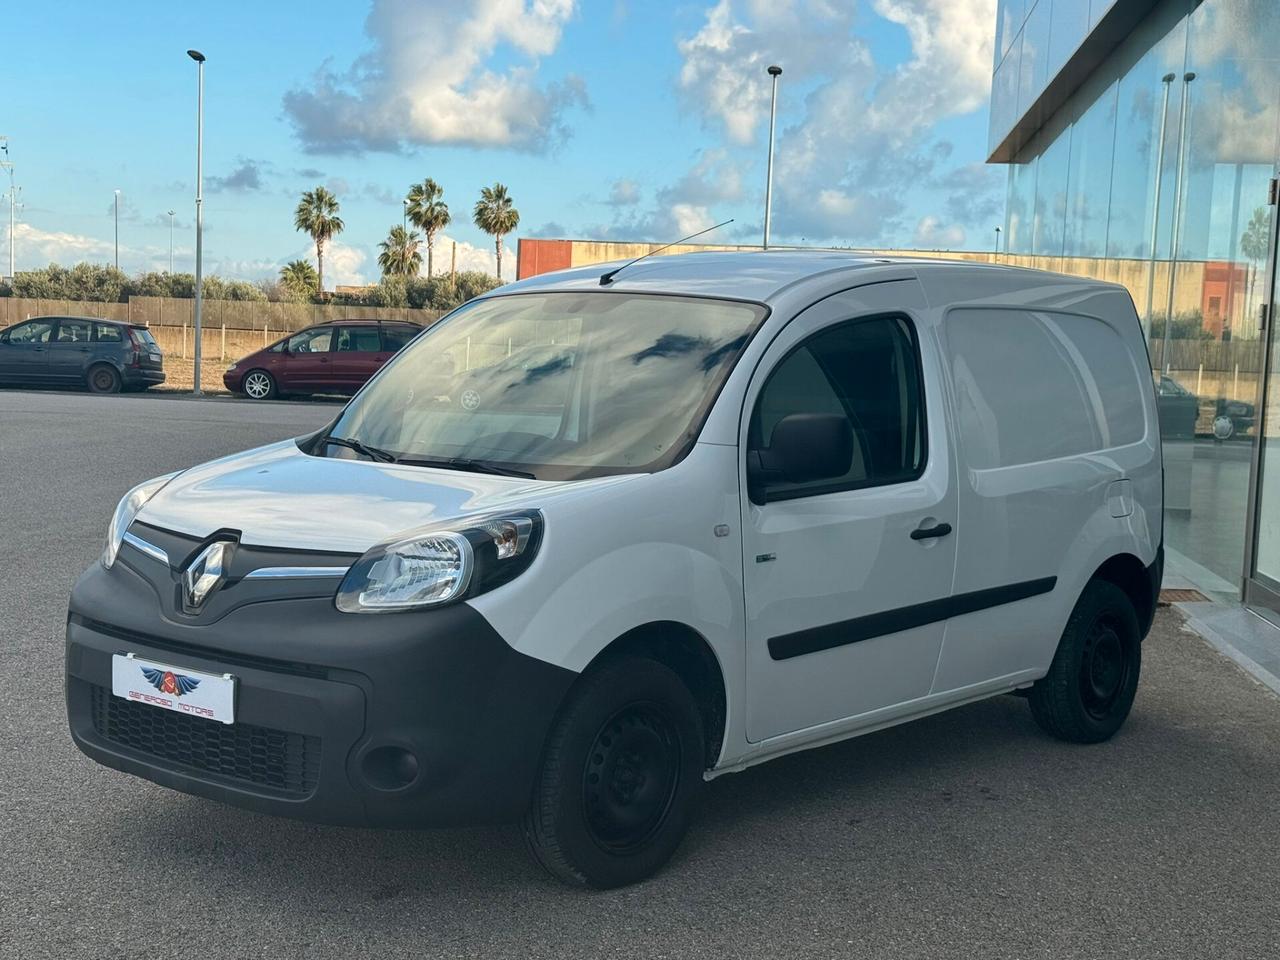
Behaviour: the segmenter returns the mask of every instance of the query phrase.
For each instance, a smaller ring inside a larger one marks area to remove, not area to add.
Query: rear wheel
[[[1130,711],[1136,692],[1141,664],[1141,634],[1137,615],[1128,596],[1117,585],[1096,579],[1087,585],[1071,616],[1047,675],[1035,684],[1027,696],[1035,719],[1044,730],[1059,739],[1081,743],[1096,743],[1110,738],[1123,724]]]
[[[112,394],[120,392],[122,384],[120,373],[113,367],[107,364],[99,364],[89,369],[86,380],[88,388],[91,392],[101,394]]]
[[[264,370],[256,369],[247,373],[242,382],[242,390],[250,399],[259,400],[271,400],[277,395],[277,385],[271,374]]]
[[[572,885],[609,888],[637,882],[657,871],[671,857],[686,831],[702,781],[704,746],[700,714],[691,693],[675,673],[650,659],[624,658],[595,668],[580,680],[552,731],[523,830],[532,854],[552,875]]]

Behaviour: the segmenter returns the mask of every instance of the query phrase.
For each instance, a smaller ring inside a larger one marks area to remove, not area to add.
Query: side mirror
[[[754,492],[760,484],[783,481],[801,483],[844,476],[852,466],[854,440],[851,426],[845,417],[835,414],[790,414],[775,424],[769,448],[748,451],[748,476]]]

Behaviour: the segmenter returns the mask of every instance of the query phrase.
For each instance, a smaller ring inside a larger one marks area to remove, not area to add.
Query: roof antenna
[[[731,218],[701,231],[648,252],[614,269],[603,274],[600,278],[599,282],[601,286],[607,286],[612,282],[616,275],[639,261],[655,255],[668,248],[688,241],[720,228],[735,221]]]

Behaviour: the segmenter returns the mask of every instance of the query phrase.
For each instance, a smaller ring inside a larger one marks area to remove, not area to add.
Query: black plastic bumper
[[[346,616],[332,606],[333,583],[305,588],[324,595],[271,599],[243,595],[210,623],[192,622],[166,611],[168,570],[153,560],[122,554],[110,572],[96,564],[82,575],[72,593],[66,639],[66,696],[71,735],[81,751],[99,762],[174,789],[273,814],[346,825],[420,826],[512,821],[526,808],[548,728],[576,674],[515,652],[475,610],[463,603],[424,613]],[[128,652],[160,663],[237,677],[236,723],[231,727],[111,697],[111,655]],[[388,788],[378,760],[407,750],[416,759],[416,776]],[[144,713],[122,721],[118,712],[127,708]]]
[[[126,367],[123,371],[121,377],[122,385],[128,387],[157,385],[165,382],[166,376],[162,369],[155,369]]]

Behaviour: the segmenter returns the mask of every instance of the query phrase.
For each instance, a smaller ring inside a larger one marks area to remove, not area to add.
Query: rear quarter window
[[[1137,442],[1146,432],[1142,382],[1127,345],[1110,325],[1093,318],[1059,313],[967,308],[950,312],[946,326],[960,435],[969,467],[979,469],[1009,466],[1089,453]]]

